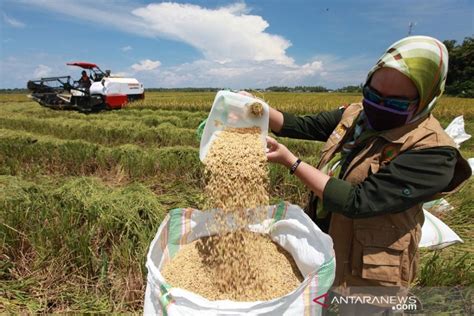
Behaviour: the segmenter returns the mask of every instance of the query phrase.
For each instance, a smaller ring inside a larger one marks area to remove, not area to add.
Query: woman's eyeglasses
[[[365,85],[363,88],[363,96],[370,101],[380,105],[383,101],[383,105],[389,108],[400,111],[407,111],[410,106],[411,105],[418,102],[418,98],[411,100],[400,98],[388,98],[380,96],[379,94],[369,87],[369,85]]]

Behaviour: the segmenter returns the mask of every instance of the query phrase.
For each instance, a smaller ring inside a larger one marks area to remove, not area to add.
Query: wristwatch
[[[289,172],[290,174],[294,174],[294,173],[301,162],[301,159],[298,158],[296,162],[290,167],[290,171]]]

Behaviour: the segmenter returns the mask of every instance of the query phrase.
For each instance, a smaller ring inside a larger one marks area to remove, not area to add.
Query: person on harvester
[[[86,72],[87,71],[82,71],[82,75],[80,79],[78,81],[79,87],[89,89],[89,88],[91,85],[91,81]]]

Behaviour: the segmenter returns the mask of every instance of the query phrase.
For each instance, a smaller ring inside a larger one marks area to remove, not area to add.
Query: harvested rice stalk
[[[263,115],[264,111],[263,105],[262,104],[258,102],[255,102],[250,104],[250,113],[254,115],[255,116],[260,117]]]

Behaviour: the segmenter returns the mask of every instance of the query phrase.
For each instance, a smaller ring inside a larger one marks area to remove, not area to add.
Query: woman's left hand
[[[287,167],[291,167],[296,161],[297,157],[290,152],[287,147],[279,143],[274,139],[268,136],[267,137],[267,148],[268,146],[267,157],[268,161],[281,164]]]

